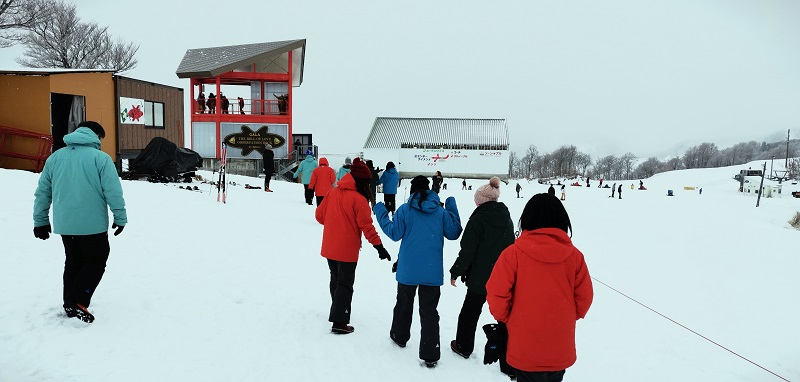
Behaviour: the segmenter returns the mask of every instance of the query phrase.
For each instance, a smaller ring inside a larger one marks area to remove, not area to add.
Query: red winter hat
[[[352,162],[350,174],[356,179],[371,179],[372,175],[370,170],[364,163],[361,159],[357,157]]]

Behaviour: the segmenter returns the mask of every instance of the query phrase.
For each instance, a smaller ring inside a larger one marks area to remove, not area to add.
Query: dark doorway
[[[51,93],[51,133],[53,137],[53,152],[61,148],[66,146],[63,140],[65,135],[72,132],[80,122],[84,121],[85,115],[85,105],[84,97],[75,95],[56,93]]]

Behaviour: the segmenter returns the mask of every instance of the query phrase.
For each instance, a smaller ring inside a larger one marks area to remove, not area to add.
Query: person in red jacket
[[[582,253],[574,246],[568,233],[572,230],[569,217],[562,203],[557,197],[547,194],[537,194],[528,201],[519,222],[521,234],[516,241],[502,252],[486,285],[487,295],[490,311],[500,324],[507,327],[506,361],[515,368],[517,381],[562,381],[565,370],[576,362],[575,333],[576,321],[585,316],[592,302],[593,294],[592,282]]]
[[[333,187],[337,180],[336,177],[336,172],[330,167],[327,159],[322,156],[319,160],[319,167],[313,170],[309,184],[309,189],[313,189],[316,197],[316,203],[318,207],[324,198]]]
[[[346,334],[354,332],[354,327],[349,325],[355,272],[361,246],[361,233],[378,250],[379,258],[391,261],[391,257],[383,245],[373,223],[369,200],[371,193],[369,182],[373,176],[366,165],[357,158],[351,166],[351,173],[347,174],[338,182],[338,186],[332,189],[316,209],[315,217],[318,222],[324,226],[321,250],[321,255],[327,259],[330,272],[330,281],[329,285],[332,302],[328,319],[332,324],[332,332],[338,334]]]

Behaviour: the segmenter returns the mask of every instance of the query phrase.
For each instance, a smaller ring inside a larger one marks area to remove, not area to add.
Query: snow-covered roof
[[[22,67],[18,68],[0,69],[0,74],[9,74],[13,75],[17,74],[22,75],[47,75],[54,74],[73,73],[110,72],[115,72],[115,70],[107,69],[79,69],[67,68],[69,69],[61,68],[35,68]]]
[[[393,149],[406,148],[457,148],[492,149],[507,150],[509,143],[508,127],[505,119],[472,119],[450,118],[413,118],[377,117],[371,131],[364,145],[364,149],[377,148]]]
[[[293,86],[299,86],[302,82],[303,67],[306,39],[293,40],[215,47],[192,49],[187,50],[175,73],[180,78],[194,78],[213,77],[231,71],[250,71],[255,64],[257,72],[266,73],[288,73],[288,53],[293,51]]]

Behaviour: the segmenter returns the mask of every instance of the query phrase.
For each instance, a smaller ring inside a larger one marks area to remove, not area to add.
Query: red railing
[[[242,99],[241,102],[236,99],[228,99],[228,109],[223,108],[223,103],[221,99],[213,99],[216,101],[209,103],[207,98],[203,106],[200,105],[200,101],[196,100],[192,105],[192,113],[197,114],[238,114],[261,115],[287,115],[288,101],[274,100]]]
[[[49,156],[51,152],[53,139],[51,135],[43,134],[9,127],[0,125],[0,157],[17,158],[31,161],[34,165],[36,173],[41,172],[44,166],[46,160]],[[15,152],[9,147],[12,142],[18,141],[18,138],[25,139],[36,139],[38,145],[35,151],[31,150],[25,150],[28,152],[20,152],[21,149],[17,148]]]

